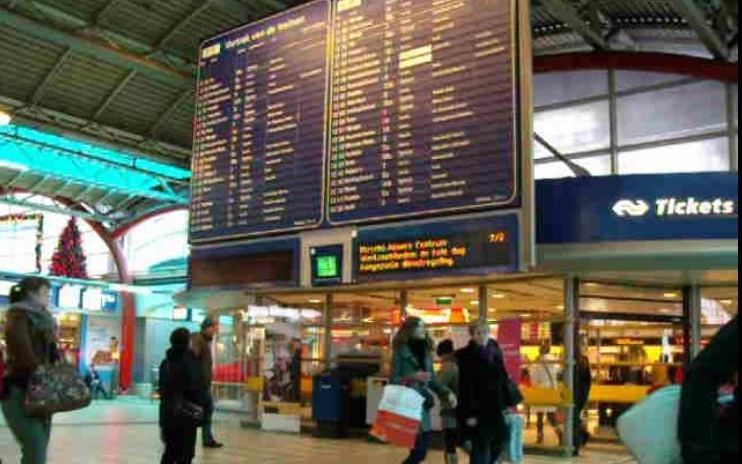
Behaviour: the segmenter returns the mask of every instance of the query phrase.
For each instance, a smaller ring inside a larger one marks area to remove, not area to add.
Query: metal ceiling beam
[[[165,34],[161,37],[153,48],[154,51],[159,52],[163,47],[165,45],[187,25],[194,19],[201,14],[212,5],[212,0],[204,0],[201,4],[194,9],[184,18],[175,25]]]
[[[534,132],[534,139],[548,151],[554,155],[557,159],[565,164],[573,173],[577,177],[592,177],[588,170],[566,157],[538,134]]]
[[[36,88],[30,100],[30,105],[35,106],[40,102],[49,86],[57,76],[61,69],[72,54],[72,50],[68,47],[45,76],[40,84]]]
[[[704,12],[695,0],[673,0],[671,3],[677,12],[685,18],[689,25],[696,33],[701,42],[705,45],[715,58],[727,60],[729,56],[729,51],[721,36],[711,25]]]
[[[81,35],[64,31],[5,9],[0,9],[0,25],[16,30],[39,39],[67,47],[73,51],[113,65],[136,71],[153,79],[181,88],[192,85],[193,76],[173,69],[152,60],[115,49],[109,46],[98,43]]]
[[[126,75],[116,86],[108,95],[102,103],[98,107],[93,114],[90,119],[93,121],[97,121],[116,98],[126,86],[137,74],[137,70],[131,70]]]
[[[150,130],[149,134],[152,138],[156,137],[163,126],[171,117],[175,112],[185,101],[193,96],[194,90],[192,89],[188,89],[177,97],[171,104],[158,118]]]
[[[107,222],[112,220],[105,216],[97,215],[74,209],[51,206],[27,200],[22,200],[7,196],[0,196],[0,203],[24,207],[35,210],[62,214],[79,217],[79,218],[101,222]]]
[[[112,168],[118,169],[129,173],[144,174],[157,179],[164,179],[165,181],[182,182],[179,178],[174,178],[145,169],[139,168],[136,164],[137,158],[132,157],[130,162],[116,161],[91,155],[81,150],[73,150],[49,143],[42,142],[29,137],[25,137],[17,130],[0,133],[0,140],[6,140],[12,143],[29,145],[57,152],[73,158],[88,160]]]
[[[596,28],[598,25],[589,25],[582,19],[576,8],[565,0],[541,0],[542,5],[546,11],[559,20],[563,22],[583,38],[592,47],[599,50],[605,50],[609,48],[609,44]]]
[[[96,14],[94,18],[93,25],[98,25],[124,0],[111,0],[99,10]]]
[[[150,159],[188,169],[191,152],[191,148],[158,141],[150,140],[149,136],[133,133],[85,119],[39,106],[31,107],[26,102],[0,95],[0,104],[12,113],[13,117],[20,122],[33,127],[49,130],[53,133],[64,136],[71,136],[113,149],[122,150]],[[151,146],[155,146],[159,149],[144,149],[143,142],[152,141]]]
[[[255,8],[254,4],[245,4],[237,0],[214,0],[214,3],[217,8],[223,12],[238,19],[244,23],[246,23],[256,19],[260,16],[262,12]]]

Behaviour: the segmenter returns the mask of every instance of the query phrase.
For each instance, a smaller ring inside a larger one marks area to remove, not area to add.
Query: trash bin
[[[350,401],[350,376],[345,372],[337,370],[332,370],[313,376],[312,406],[312,418],[317,424],[315,434],[320,437],[344,438],[349,436],[351,406]]]

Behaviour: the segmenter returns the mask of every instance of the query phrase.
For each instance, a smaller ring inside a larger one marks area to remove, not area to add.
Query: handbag
[[[175,399],[174,411],[173,412],[176,418],[199,426],[203,421],[204,417],[204,408],[197,404],[187,400],[179,394]]]
[[[61,362],[55,364],[39,365],[30,377],[24,400],[24,408],[28,416],[35,417],[47,417],[54,413],[77,410],[88,406],[92,400],[92,396],[90,390],[72,365]]]
[[[507,434],[505,443],[503,448],[504,452],[504,459],[511,464],[519,464],[523,463],[523,436],[524,420],[522,416],[506,412],[504,415],[507,428]]]

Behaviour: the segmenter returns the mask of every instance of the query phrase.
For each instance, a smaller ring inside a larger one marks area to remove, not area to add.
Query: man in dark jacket
[[[165,444],[165,450],[160,464],[190,464],[195,454],[195,446],[198,423],[190,419],[182,413],[184,402],[188,402],[201,408],[205,407],[207,395],[201,366],[188,348],[190,336],[190,332],[184,328],[178,328],[170,336],[171,348],[167,351],[166,358],[160,365],[159,374],[159,389],[161,396],[159,415],[159,421],[162,438]]]
[[[213,364],[211,348],[211,344],[216,332],[216,321],[212,316],[207,316],[202,322],[200,332],[192,335],[191,340],[191,349],[195,358],[200,362],[207,392],[207,396],[202,427],[202,443],[205,448],[221,448],[223,445],[214,439],[212,429],[212,419],[214,411],[214,401],[211,393],[211,389],[213,374]]]
[[[471,439],[472,445],[470,463],[475,464],[491,464],[496,463],[503,450],[503,446],[508,433],[504,417],[506,406],[507,373],[504,364],[502,351],[496,341],[491,338],[488,323],[477,323],[470,327],[471,340],[468,346],[456,352],[456,357],[459,370],[459,385],[457,414],[465,436]]]
[[[738,462],[737,408],[738,386],[734,390],[734,398],[724,415],[720,415],[717,402],[719,386],[732,381],[738,371],[738,318],[736,317],[719,331],[693,361],[682,385],[678,429],[684,464],[717,464]]]

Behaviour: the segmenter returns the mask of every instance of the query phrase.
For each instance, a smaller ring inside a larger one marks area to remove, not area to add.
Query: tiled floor
[[[61,414],[56,417],[52,437],[49,464],[158,464],[161,450],[156,423],[156,408],[148,403],[118,401],[114,403],[97,403],[81,412]],[[216,428],[218,437],[228,445],[222,450],[198,450],[195,462],[201,464],[398,464],[403,460],[404,451],[388,446],[369,443],[361,440],[347,440],[341,441],[263,432],[240,428],[236,418],[222,417]],[[623,460],[622,455],[596,449],[586,451],[585,456],[575,459],[527,456],[525,464],[577,463],[582,464],[613,464]],[[8,429],[0,422],[0,456],[5,464],[19,462],[19,451]],[[433,452],[426,464],[443,464],[443,459],[439,452]]]

